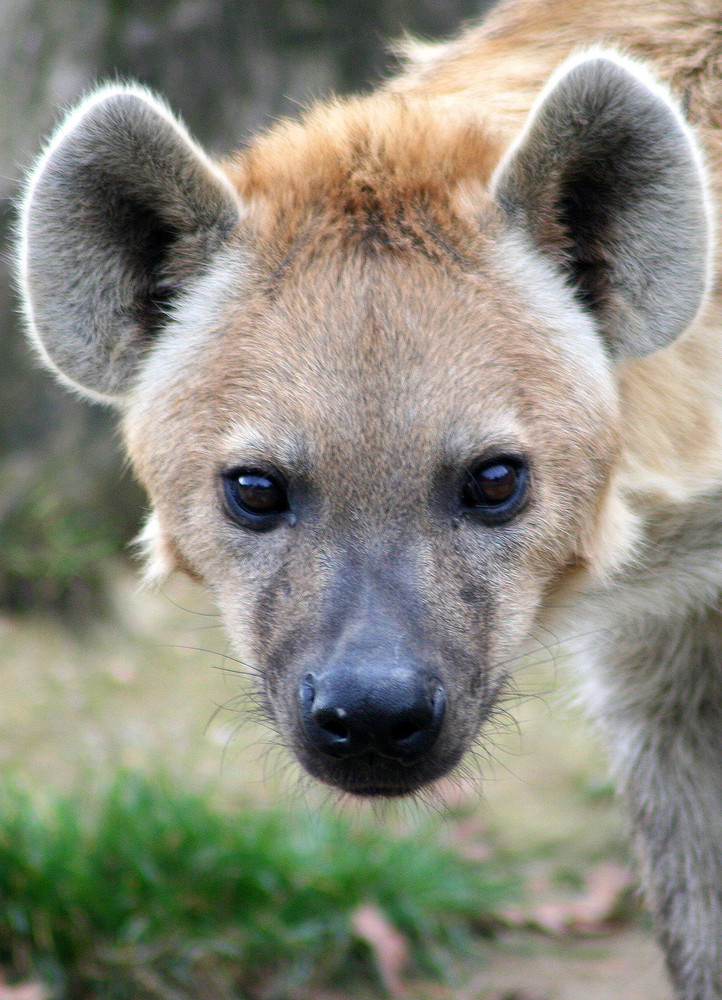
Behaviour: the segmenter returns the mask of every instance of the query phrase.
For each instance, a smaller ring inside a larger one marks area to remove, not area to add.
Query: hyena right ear
[[[63,377],[95,398],[118,400],[127,391],[142,355],[162,325],[173,298],[206,267],[210,255],[229,238],[239,218],[238,199],[228,179],[210,161],[168,109],[145,90],[135,86],[109,86],[88,97],[61,125],[30,177],[21,214],[19,277],[30,331],[45,360]]]
[[[551,81],[532,112],[527,125],[498,168],[492,191],[512,227],[561,268],[580,302],[591,312],[614,357],[643,355],[669,344],[689,326],[701,306],[709,279],[711,238],[702,163],[693,135],[667,94],[636,63],[603,50],[569,61]]]

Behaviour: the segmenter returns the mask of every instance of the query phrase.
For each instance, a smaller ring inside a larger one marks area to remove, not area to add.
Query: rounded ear
[[[229,181],[199,148],[167,108],[141,87],[107,86],[86,99],[61,125],[29,178],[20,218],[19,280],[30,332],[46,362],[74,385],[95,398],[116,399],[126,392],[143,354],[159,329],[174,298],[207,266],[210,256],[229,238],[239,218],[238,199]]]
[[[668,95],[632,62],[605,51],[574,60],[563,67],[543,93],[518,140],[507,153],[494,176],[493,194],[514,229],[521,230],[536,248],[560,266],[581,303],[590,310],[614,357],[643,355],[669,344],[690,325],[701,305],[709,279],[711,238],[702,162],[694,138]]]

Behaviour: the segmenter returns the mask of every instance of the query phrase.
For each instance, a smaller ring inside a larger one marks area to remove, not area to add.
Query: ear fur
[[[104,87],[82,102],[61,125],[30,176],[21,210],[18,274],[30,332],[44,359],[66,379],[94,398],[117,400],[127,390],[144,351],[163,322],[166,310],[177,293],[206,266],[209,257],[229,236],[239,217],[238,199],[229,181],[212,163],[165,106],[143,88],[134,85]]]
[[[542,94],[526,126],[497,169],[491,191],[514,228],[522,230],[535,247],[561,267],[580,302],[591,311],[614,357],[643,355],[669,344],[690,325],[702,303],[710,276],[711,226],[706,196],[704,170],[695,139],[670,97],[640,66],[616,54],[599,49],[565,63]]]

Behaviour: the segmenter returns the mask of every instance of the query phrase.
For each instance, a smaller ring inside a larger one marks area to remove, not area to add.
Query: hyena
[[[19,274],[30,335],[45,361],[75,388],[118,409],[132,463],[154,506],[144,537],[152,574],[186,571],[208,587],[238,648],[255,669],[274,725],[303,767],[322,782],[358,796],[399,796],[419,790],[452,770],[484,729],[536,627],[583,639],[577,655],[588,704],[603,725],[635,832],[646,888],[678,999],[721,1000],[722,987],[722,319],[712,235],[722,173],[722,4],[717,0],[510,0],[455,41],[436,46],[408,45],[403,70],[370,96],[323,102],[294,121],[279,122],[226,162],[212,162],[163,103],[139,86],[108,86],[88,96],[61,124],[28,180],[22,211]]]

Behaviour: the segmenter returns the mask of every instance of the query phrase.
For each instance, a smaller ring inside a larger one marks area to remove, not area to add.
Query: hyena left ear
[[[227,177],[213,164],[167,107],[142,87],[112,85],[96,91],[65,119],[31,174],[20,216],[19,277],[30,333],[44,360],[73,385],[95,398],[118,402],[126,394],[149,346],[161,334],[174,299],[207,269],[215,253],[230,239],[239,219],[239,200]]]
[[[502,161],[494,177],[493,194],[514,229],[521,230],[532,244],[561,268],[579,300],[592,314],[614,357],[641,356],[669,344],[689,326],[702,303],[708,279],[711,238],[701,158],[691,132],[667,94],[635,64],[604,51],[567,63],[546,88],[519,138]]]

